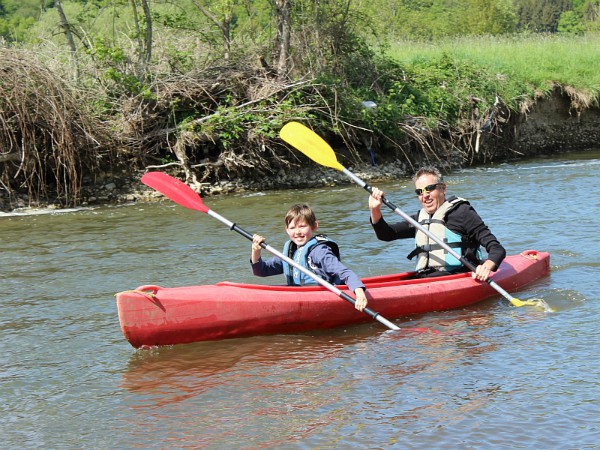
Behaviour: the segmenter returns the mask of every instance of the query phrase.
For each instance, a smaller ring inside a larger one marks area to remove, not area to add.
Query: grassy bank
[[[391,57],[405,64],[412,65],[418,61],[437,59],[445,55],[483,67],[500,77],[509,79],[503,86],[510,90],[507,99],[519,98],[529,93],[520,91],[516,86],[530,85],[537,92],[548,93],[557,84],[573,89],[577,94],[584,107],[598,105],[600,94],[600,34],[589,34],[585,36],[537,35],[501,37],[488,36],[451,39],[432,43],[406,42],[397,42],[392,44],[388,53]]]

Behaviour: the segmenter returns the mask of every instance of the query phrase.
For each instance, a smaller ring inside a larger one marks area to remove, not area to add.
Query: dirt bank
[[[538,100],[524,109],[520,115],[501,113],[493,129],[481,133],[478,148],[483,156],[470,161],[459,158],[451,158],[446,162],[434,161],[439,165],[444,165],[448,168],[455,168],[478,164],[514,160],[545,154],[553,154],[590,149],[600,148],[600,110],[597,106],[583,108],[564,92],[557,89],[552,95]],[[302,188],[351,183],[348,177],[338,171],[321,167],[310,161],[305,161],[301,166],[288,171],[280,171],[275,176],[250,179],[224,179],[216,183],[200,183],[192,187],[203,196],[221,195],[235,192]],[[159,199],[161,195],[143,185],[139,180],[143,173],[123,169],[117,173],[99,173],[94,180],[85,178],[83,188],[84,206],[152,201]],[[415,169],[403,159],[397,159],[373,166],[370,162],[348,167],[361,178],[366,181],[391,179],[411,175]],[[27,196],[23,195],[17,201],[15,211],[33,208],[29,204]],[[7,199],[0,197],[0,211],[10,211]],[[47,205],[33,205],[33,207],[52,207]],[[182,176],[176,170],[174,176]]]
[[[550,96],[540,98],[533,104],[524,106],[521,114],[505,117],[504,124],[484,137],[482,147],[485,150],[495,149],[494,161],[524,157],[529,157],[542,154],[552,154],[591,149],[600,147],[600,109],[597,105],[589,107],[584,106],[561,89],[557,88]]]

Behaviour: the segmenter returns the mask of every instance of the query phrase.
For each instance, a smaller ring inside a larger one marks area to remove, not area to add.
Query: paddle
[[[289,122],[281,128],[280,135],[283,140],[319,164],[328,167],[341,171],[370,193],[372,193],[372,188],[337,161],[334,151],[322,138],[313,131],[302,124],[297,122]],[[456,258],[470,270],[474,272],[477,267],[461,256],[448,245],[420,224],[410,216],[383,197],[383,203],[433,240]],[[506,291],[490,278],[486,281],[498,292],[507,299],[515,306],[535,306],[542,307],[547,311],[552,311],[545,301],[540,299],[523,301],[513,297]]]
[[[190,187],[184,183],[162,172],[148,172],[140,179],[143,183],[161,193],[176,203],[187,208],[203,212],[218,220],[251,241],[252,241],[254,236],[227,219],[205,206],[200,196]],[[336,287],[284,255],[280,252],[263,242],[260,246],[312,278],[318,283],[348,302],[355,306],[355,300],[350,296]],[[363,311],[367,314],[392,330],[400,330],[400,328],[377,313],[366,307]]]

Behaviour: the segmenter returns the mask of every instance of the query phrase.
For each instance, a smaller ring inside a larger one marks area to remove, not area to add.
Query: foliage
[[[22,41],[27,36],[27,32],[30,27],[35,23],[35,19],[32,17],[26,17],[14,16],[7,20],[0,17],[0,35],[13,41]]]
[[[581,16],[574,11],[566,11],[561,14],[557,27],[557,31],[560,33],[565,33],[577,35],[583,35],[585,32],[585,28]]]
[[[515,0],[519,22],[518,26],[520,30],[529,30],[535,32],[556,32],[558,27],[559,20],[562,13],[571,9],[571,0]]]
[[[23,41],[27,35],[27,31],[36,21],[40,14],[40,9],[39,0],[0,0],[0,36],[11,41]]]
[[[372,0],[368,2],[352,2],[350,16],[345,12],[349,2],[341,0],[318,2],[306,0],[293,0],[296,24],[314,24],[321,30],[329,28],[327,34],[334,35],[347,29],[353,32],[361,31],[364,36],[371,32],[380,39],[433,38],[464,35],[501,34],[523,31],[538,32],[557,32],[562,13],[570,12],[565,20],[578,20],[577,28],[591,29],[598,21],[600,0],[465,0],[460,2],[448,0],[410,1],[384,0]],[[273,38],[271,0],[187,0],[177,1],[164,0],[152,3],[152,13],[155,23],[170,29],[193,31],[206,43],[223,52],[224,40],[234,47],[243,42]],[[94,1],[72,0],[61,2],[66,10],[79,10],[78,14],[69,16],[87,33],[104,33],[106,37],[118,38],[117,31],[128,29],[122,27],[131,17],[131,2],[123,0],[102,0]],[[39,0],[0,0],[0,35],[10,41],[27,39],[26,29],[35,25],[39,18],[44,23],[46,13],[53,10],[53,2],[42,2],[42,9]],[[369,23],[368,28],[361,25],[365,20]]]
[[[406,68],[407,72],[407,82],[397,81],[387,97],[392,102],[401,106],[402,117],[419,116],[434,118],[456,124],[463,115],[463,110],[471,97],[494,98],[497,88],[488,85],[493,82],[494,77],[481,68],[477,68],[467,62],[455,60],[448,54],[442,54],[439,58],[415,60],[411,66]]]

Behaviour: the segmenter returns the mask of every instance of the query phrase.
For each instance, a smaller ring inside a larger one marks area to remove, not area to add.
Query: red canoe
[[[297,332],[329,328],[374,320],[367,315],[358,311],[334,293],[320,286],[308,287],[273,286],[226,282],[210,285],[167,288],[152,285],[117,293],[117,305],[121,328],[126,338],[134,347],[170,345],[202,341],[244,337],[253,335]],[[470,305],[498,294],[489,284],[474,281],[469,273],[430,279],[409,279],[412,272],[363,278],[367,289],[370,308],[388,319],[406,315],[446,310]],[[520,254],[507,257],[492,278],[506,291],[515,291],[548,274],[550,269],[550,254],[529,249]]]

